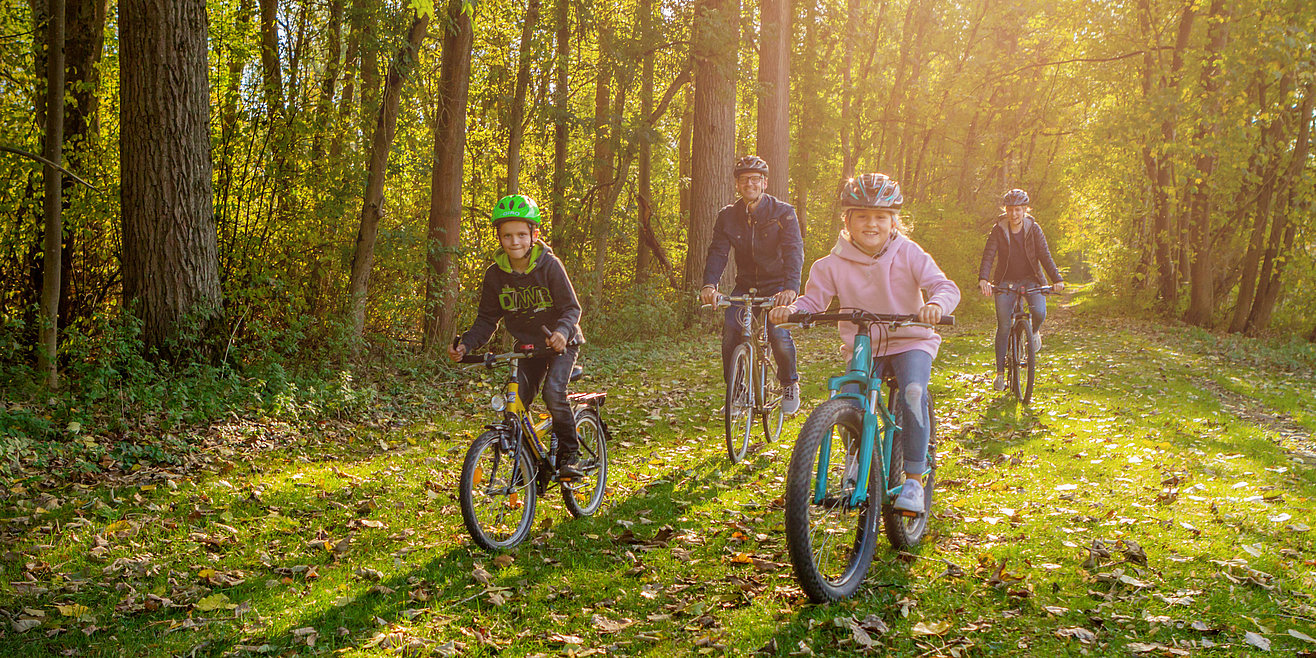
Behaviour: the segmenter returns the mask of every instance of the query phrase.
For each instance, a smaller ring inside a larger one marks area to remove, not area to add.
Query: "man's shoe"
[[[1034,353],[1040,352],[1042,345],[1042,337],[1040,333],[1035,332],[1032,337],[1032,348]]]
[[[1006,388],[1006,384],[1004,374],[996,374],[993,384],[993,388],[997,391],[1001,391]]]
[[[798,382],[794,382],[785,386],[782,395],[782,404],[783,410],[786,415],[792,415],[798,412],[801,404],[800,399],[800,391]]]
[[[925,509],[924,492],[922,484],[916,480],[910,479],[906,479],[898,496],[893,505],[896,510],[904,512],[923,513]]]

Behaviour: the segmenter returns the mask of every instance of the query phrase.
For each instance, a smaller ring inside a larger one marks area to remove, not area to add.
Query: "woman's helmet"
[[[747,155],[736,160],[733,169],[733,176],[739,176],[745,173],[759,173],[766,177],[769,175],[769,167],[766,161],[754,155]]]
[[[898,183],[882,173],[867,173],[847,180],[842,183],[839,198],[840,205],[843,209],[858,208],[876,208],[899,209],[903,203],[903,197]]]
[[[1027,193],[1021,189],[1012,189],[1004,195],[1003,201],[1003,205],[1008,206],[1021,206],[1029,204],[1029,198]]]
[[[495,206],[492,216],[492,223],[496,227],[504,221],[515,219],[528,222],[535,227],[539,227],[541,223],[540,212],[536,202],[530,197],[518,194],[506,196],[499,200]]]

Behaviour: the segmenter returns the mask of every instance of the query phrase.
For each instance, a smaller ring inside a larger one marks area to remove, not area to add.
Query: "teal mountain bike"
[[[796,440],[788,469],[785,500],[785,527],[793,570],[803,589],[813,602],[829,602],[851,597],[863,582],[875,552],[879,519],[893,548],[914,548],[926,534],[935,484],[936,423],[929,391],[927,414],[930,429],[922,513],[902,513],[892,507],[904,484],[904,451],[901,430],[902,416],[895,377],[879,375],[875,366],[871,327],[881,325],[880,335],[907,327],[930,327],[911,315],[883,315],[855,309],[843,309],[836,313],[792,314],[785,326],[808,326],[821,323],[850,322],[858,326],[852,356],[845,374],[828,379],[831,398],[812,410]],[[953,325],[954,317],[945,315],[938,324]]]

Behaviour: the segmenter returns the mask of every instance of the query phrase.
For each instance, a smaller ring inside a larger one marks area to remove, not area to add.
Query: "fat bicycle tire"
[[[928,472],[924,479],[924,507],[922,513],[914,517],[907,516],[889,504],[883,504],[883,522],[885,533],[892,547],[898,550],[906,550],[916,547],[926,534],[932,509],[936,479],[936,421],[931,392],[926,394],[929,429],[929,442],[927,454]],[[888,482],[893,489],[895,484],[904,480],[904,442],[901,430],[894,434]],[[896,399],[898,392],[894,392],[888,399],[888,408],[892,412],[897,426],[904,426],[903,407]],[[880,467],[880,461],[875,459],[875,467]]]
[[[731,360],[730,376],[727,383],[724,410],[724,418],[728,456],[732,463],[738,463],[745,457],[753,430],[754,410],[754,402],[751,389],[752,383],[750,348],[742,343],[735,348]]]
[[[465,456],[459,486],[459,497],[463,521],[474,542],[484,549],[494,551],[513,547],[526,539],[532,528],[537,498],[537,486],[535,469],[532,463],[528,447],[522,445],[520,450],[504,450],[505,430],[491,430],[482,434],[473,441]],[[513,461],[518,455],[520,464],[514,466]]]
[[[605,495],[607,483],[608,457],[606,435],[598,410],[592,407],[584,407],[577,410],[575,416],[576,430],[579,443],[579,459],[578,466],[585,476],[576,482],[562,482],[562,491],[566,508],[576,518],[593,515],[599,508]]]
[[[869,501],[854,508],[848,504],[855,485],[845,477],[849,469],[857,473],[853,456],[847,461],[847,454],[857,454],[863,423],[863,410],[850,398],[833,398],[816,407],[805,422],[794,447],[787,475],[785,502],[785,527],[793,571],[802,588],[812,601],[820,603],[840,600],[852,596],[863,582],[875,551],[878,517],[872,503],[880,478],[876,470],[869,470]],[[822,502],[814,503],[815,486],[820,462],[820,450],[826,443],[827,452],[826,487]]]

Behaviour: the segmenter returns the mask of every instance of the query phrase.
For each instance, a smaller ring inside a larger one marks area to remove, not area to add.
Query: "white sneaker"
[[[993,384],[993,388],[997,391],[1001,391],[1006,388],[1006,384],[1004,374],[997,374],[994,380]]]
[[[922,484],[916,480],[906,479],[898,496],[893,505],[896,510],[908,512],[921,513],[925,510],[924,492]]]
[[[800,407],[800,391],[798,382],[785,385],[782,395],[782,403],[783,410],[786,415],[792,415],[798,412]]]
[[[1032,339],[1032,346],[1034,354],[1041,351],[1042,345],[1042,337],[1040,333],[1034,332]]]

